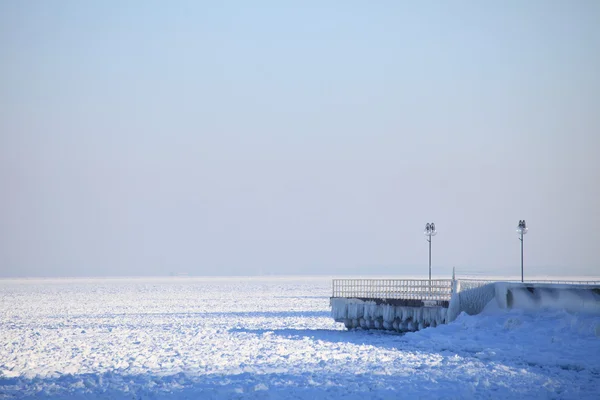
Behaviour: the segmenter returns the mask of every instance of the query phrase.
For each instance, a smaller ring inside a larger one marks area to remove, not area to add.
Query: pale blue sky
[[[422,232],[426,222],[435,221],[439,231],[433,242],[434,274],[456,266],[459,270],[519,274],[519,244],[515,230],[519,219],[526,219],[530,228],[525,244],[526,270],[565,269],[581,274],[600,274],[600,211],[600,1],[469,1],[293,2],[3,1],[0,7],[0,276],[159,275],[182,271],[193,274],[330,273],[427,273],[427,245]]]

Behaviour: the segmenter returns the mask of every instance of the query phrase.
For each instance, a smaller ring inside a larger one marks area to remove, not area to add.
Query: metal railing
[[[449,301],[452,296],[452,279],[412,279],[333,279],[333,297],[338,297],[368,299],[395,299],[418,300],[436,300]],[[459,279],[460,291],[472,289],[495,282],[521,282],[515,280]],[[531,280],[524,283],[541,283],[600,286],[600,281],[579,281],[557,280]]]
[[[381,299],[431,300],[444,301],[449,301],[452,295],[453,279],[418,280],[414,279],[334,279],[332,286],[333,292],[331,297]],[[461,291],[472,289],[488,284],[499,282],[521,282],[513,280],[458,279]],[[535,283],[585,285],[600,285],[600,281],[579,281],[557,280],[529,280],[524,283]]]
[[[437,300],[450,301],[452,290],[452,279],[420,280],[392,279],[333,279],[333,297],[358,298],[385,299]]]
[[[472,289],[489,284],[499,282],[509,282],[521,283],[520,280],[494,279],[495,280],[481,279],[474,279],[468,278],[466,279],[457,279],[460,283],[460,290],[462,291]],[[600,285],[600,281],[567,280],[526,280],[522,283],[528,284],[527,283],[555,284],[580,285],[590,285],[594,286]]]

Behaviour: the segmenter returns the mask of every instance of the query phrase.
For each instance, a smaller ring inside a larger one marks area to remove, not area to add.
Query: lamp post
[[[520,236],[519,239],[521,243],[521,282],[524,282],[523,263],[523,238],[524,234],[526,234],[528,230],[525,220],[519,220],[517,231],[517,232]]]
[[[437,234],[436,228],[434,223],[427,223],[425,227],[425,229],[424,233],[426,237],[429,244],[429,282],[431,288],[431,238]]]

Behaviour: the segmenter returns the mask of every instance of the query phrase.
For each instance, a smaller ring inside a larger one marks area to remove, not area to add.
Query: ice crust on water
[[[382,331],[348,330],[331,318],[329,300],[332,282],[327,278],[146,279],[0,280],[0,398],[73,399],[224,399],[247,398],[260,399],[471,398],[596,399],[600,376],[600,317],[593,314],[548,310],[534,313],[524,309],[488,309],[476,316],[460,313],[454,322],[402,335]],[[363,311],[389,322],[390,308],[376,310],[371,303]]]

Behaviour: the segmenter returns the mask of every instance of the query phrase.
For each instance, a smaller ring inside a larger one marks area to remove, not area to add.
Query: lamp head
[[[425,227],[425,229],[424,234],[427,236],[432,237],[430,236],[435,236],[437,233],[434,223],[427,223]]]
[[[517,232],[520,234],[526,234],[528,230],[527,226],[526,225],[526,221],[524,220],[519,220],[519,223],[517,228]]]

